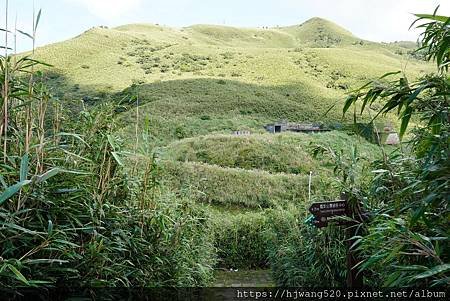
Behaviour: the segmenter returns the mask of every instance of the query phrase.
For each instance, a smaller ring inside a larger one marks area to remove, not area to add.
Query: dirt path
[[[216,279],[212,286],[215,287],[274,287],[275,285],[271,277],[271,270],[245,270],[231,271],[217,270],[215,274]]]

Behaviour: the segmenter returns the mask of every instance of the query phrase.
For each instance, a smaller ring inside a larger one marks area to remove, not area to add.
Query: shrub
[[[308,183],[308,176],[303,176],[283,174],[273,175],[266,172],[258,171],[248,171],[240,169],[225,168],[197,163],[188,163],[165,161],[162,164],[164,170],[167,186],[179,191],[189,190],[192,198],[209,203],[221,204],[226,206],[237,205],[253,208],[267,208],[275,206],[279,204],[298,203],[302,202],[306,198]]]
[[[304,205],[289,205],[285,208],[268,209],[258,213],[251,213],[248,221],[237,223],[241,235],[247,235],[245,228],[250,228],[250,232],[257,230],[256,239],[261,241],[255,241],[255,253],[260,255],[255,259],[264,258],[261,262],[270,266],[273,278],[277,285],[288,287],[309,287],[344,286],[346,276],[345,261],[346,249],[344,245],[344,237],[342,229],[319,229],[303,224],[308,213],[306,204]],[[231,255],[233,260],[240,262],[245,262],[245,258],[240,258],[238,251],[236,256]],[[239,245],[235,247],[240,252],[246,253],[247,245]],[[229,245],[234,244],[233,239],[229,238]],[[259,261],[249,261],[254,263]]]
[[[222,213],[215,214],[212,220],[214,237],[214,244],[217,250],[218,266],[228,268],[262,268],[267,267],[267,246],[266,233],[268,225],[266,215],[262,212],[252,212],[236,214]]]
[[[212,221],[213,225],[215,246],[217,250],[219,266],[227,268],[265,268],[269,266],[272,270],[272,275],[277,285],[292,287],[307,287],[344,286],[346,275],[346,250],[344,233],[343,229],[318,229],[304,224],[304,220],[307,214],[306,206],[297,206],[289,205],[285,209],[279,208],[269,209],[261,211],[236,214],[230,213],[215,213]]]
[[[448,80],[448,67],[450,63],[450,51],[447,42],[450,38],[449,16],[436,16],[437,8],[433,15],[417,15],[417,20],[429,22],[417,27],[424,29],[421,38],[426,59],[437,64],[437,73],[428,74],[412,82],[403,74],[399,77],[386,82],[386,78],[402,72],[388,73],[378,79],[363,86],[347,98],[343,111],[344,115],[351,106],[361,101],[363,108],[368,108],[378,101],[381,105],[376,116],[382,115],[392,111],[396,112],[401,122],[399,136],[404,137],[410,123],[411,117],[416,118],[418,126],[413,130],[409,144],[410,152],[399,151],[374,162],[374,174],[368,187],[356,187],[352,190],[359,190],[366,195],[365,204],[374,217],[366,223],[367,233],[358,240],[358,250],[362,253],[363,262],[359,265],[360,270],[375,273],[383,286],[397,287],[410,286],[437,286],[448,287],[450,277],[449,254],[448,220],[450,215],[448,207],[450,181],[448,176],[450,172],[449,163],[449,106],[450,84]]]
[[[293,225],[284,236],[276,232],[272,234],[273,243],[269,251],[269,261],[274,279],[278,286],[293,287],[341,287],[345,286],[346,272],[346,253],[344,231],[341,229],[316,229],[312,227],[301,224],[303,220],[298,220],[296,225]]]

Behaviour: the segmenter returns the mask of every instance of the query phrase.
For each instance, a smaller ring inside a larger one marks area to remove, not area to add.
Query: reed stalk
[[[4,73],[5,77],[4,81],[3,102],[3,125],[2,125],[4,133],[3,150],[3,160],[5,164],[7,161],[7,151],[8,129],[8,119],[9,83],[9,76],[8,49],[8,18],[9,2],[10,1],[6,0],[5,5],[5,60]]]

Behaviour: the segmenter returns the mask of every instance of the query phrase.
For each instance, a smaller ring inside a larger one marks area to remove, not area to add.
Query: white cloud
[[[75,3],[87,8],[90,13],[102,19],[106,20],[110,20],[121,16],[134,11],[140,7],[142,0],[66,0],[69,2]]]

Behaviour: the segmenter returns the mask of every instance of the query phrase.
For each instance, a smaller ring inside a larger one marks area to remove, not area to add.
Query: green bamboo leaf
[[[436,61],[438,65],[442,65],[440,64],[445,63],[445,60],[443,63],[443,59],[445,55],[449,53],[450,40],[444,40],[440,46],[438,51],[436,55]]]
[[[49,259],[43,258],[45,259],[26,259],[21,262],[24,264],[28,264],[26,265],[35,264],[41,264],[46,263],[44,264],[60,263],[58,264],[68,263],[68,260],[53,259]]]
[[[56,136],[63,136],[72,137],[78,140],[87,146],[89,146],[89,145],[80,135],[72,133],[61,132],[55,135]]]
[[[119,165],[123,167],[124,165],[117,152],[112,152],[112,154],[115,160]]]
[[[402,273],[398,271],[394,272],[387,277],[383,284],[384,287],[388,287],[395,281],[399,278]]]
[[[423,14],[415,14],[415,16],[421,19],[427,19],[436,21],[445,23],[448,22],[449,18],[450,17],[437,15]]]
[[[401,139],[404,135],[408,126],[413,110],[413,108],[411,107],[407,107],[404,111],[402,115],[400,130],[399,134],[400,138]]]
[[[78,175],[91,175],[94,173],[89,172],[73,170],[70,170],[60,169],[61,174],[62,173],[66,173]]]
[[[427,271],[413,277],[415,279],[421,279],[430,277],[440,273],[444,273],[445,272],[450,271],[450,264],[443,264],[434,267],[428,270]]]
[[[389,72],[384,74],[384,75],[379,78],[382,79],[383,79],[389,76],[399,74],[402,72],[400,71],[392,71],[394,72]]]
[[[113,136],[109,135],[107,135],[107,138],[108,142],[113,150],[116,150],[117,147]]]
[[[34,31],[36,31],[40,20],[41,16],[42,9],[40,9],[37,16],[35,24]]]
[[[416,99],[419,94],[425,89],[429,86],[426,84],[424,85],[423,85],[418,88],[408,97],[408,101],[409,103]]]
[[[343,108],[343,113],[345,114],[353,103],[356,102],[357,98],[355,95],[351,95],[347,97],[345,104]]]
[[[2,184],[4,190],[5,189],[8,187],[2,175],[0,175],[0,184]]]
[[[52,168],[43,174],[36,177],[36,183],[41,183],[56,175],[61,172],[61,169],[59,168]]]
[[[25,228],[13,223],[0,223],[3,229],[8,228],[17,230],[28,234],[35,235],[46,234],[44,233],[38,232],[30,230],[26,228]]]
[[[27,57],[26,61],[32,62],[32,63],[41,65],[49,67],[53,67],[53,65],[43,62],[39,60],[28,58]]]
[[[427,270],[428,268],[426,266],[418,265],[409,265],[407,266],[402,266],[398,267],[399,270],[406,271],[418,271],[422,272]]]
[[[22,182],[26,180],[28,175],[29,165],[29,156],[27,152],[22,158],[21,160],[20,169],[20,182]]]
[[[29,285],[29,283],[27,279],[23,276],[17,268],[10,264],[8,264],[8,268],[9,268],[11,272],[13,272],[16,277],[16,279],[22,282],[27,285]]]
[[[26,180],[21,182],[20,182],[13,185],[7,188],[6,189],[0,196],[0,205],[2,204],[11,197],[19,191],[20,191],[21,188],[31,183],[31,181],[30,180]]]
[[[29,34],[25,32],[18,29],[17,30],[18,32],[23,35],[31,39],[33,39],[32,35]]]

